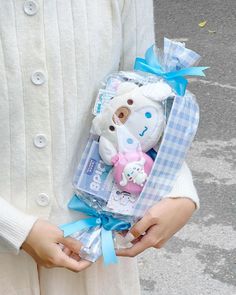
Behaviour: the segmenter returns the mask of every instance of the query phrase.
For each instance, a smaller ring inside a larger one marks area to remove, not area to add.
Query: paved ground
[[[218,295],[236,295],[236,161],[236,81],[235,77],[236,53],[236,0],[161,0],[155,2],[156,6],[155,13],[156,17],[157,39],[165,35],[170,38],[184,40],[189,48],[194,49],[203,56],[201,65],[207,65],[211,67],[207,72],[207,78],[190,82],[190,88],[197,96],[201,110],[201,124],[195,142],[189,154],[188,162],[193,172],[194,177],[201,199],[201,209],[194,217],[191,222],[172,239],[163,250],[149,250],[139,258],[140,272],[143,295],[205,295],[209,294]],[[202,20],[207,20],[207,25],[201,29],[197,24]]]

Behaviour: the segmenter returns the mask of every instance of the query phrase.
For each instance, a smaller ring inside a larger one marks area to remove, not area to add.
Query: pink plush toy
[[[153,160],[146,154],[142,152],[130,152],[123,154],[119,153],[112,158],[112,162],[114,166],[114,177],[118,186],[124,191],[135,194],[135,195],[140,193],[145,183],[152,168]]]

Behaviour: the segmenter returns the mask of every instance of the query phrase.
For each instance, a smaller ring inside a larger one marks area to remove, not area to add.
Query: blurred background
[[[143,295],[205,295],[209,294],[218,295],[236,295],[236,68],[236,0],[154,0],[155,7],[156,37],[158,46],[162,46],[164,36],[179,41],[185,42],[187,47],[199,53],[202,57],[200,66],[211,66],[206,72],[207,78],[191,79],[189,88],[196,96],[200,106],[201,112],[200,126],[194,143],[188,155],[188,160],[201,201],[201,208],[194,216],[188,224],[160,250],[150,249],[139,257],[140,276]]]

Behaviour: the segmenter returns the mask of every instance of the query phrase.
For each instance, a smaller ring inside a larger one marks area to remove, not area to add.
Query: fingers
[[[149,235],[144,235],[142,239],[132,246],[131,248],[123,249],[117,251],[117,255],[120,256],[134,257],[141,253],[148,248],[152,246],[148,238],[146,237]]]
[[[75,239],[70,237],[69,237],[61,239],[61,243],[64,245],[63,252],[64,253],[67,255],[68,259],[64,260],[65,264],[70,263],[74,265],[74,267],[77,267],[77,269],[73,268],[69,265],[61,265],[73,271],[77,272],[82,270],[86,268],[91,264],[87,262],[89,261],[83,261],[79,255],[82,245],[83,247],[82,243]],[[77,264],[74,263],[77,262]],[[79,262],[79,266],[78,264]]]
[[[48,262],[42,265],[48,268],[57,267],[63,267],[68,269],[74,272],[79,272],[91,265],[91,262],[83,260],[80,259],[79,255],[73,254],[72,252],[71,257],[66,254],[60,247],[54,247],[50,250],[52,250],[51,257]],[[72,256],[75,255],[76,255],[76,257]]]
[[[81,257],[77,254],[72,252],[70,255],[70,257],[77,261],[81,261]]]
[[[157,218],[151,215],[149,212],[145,214],[145,216],[132,227],[125,237],[126,241],[129,242],[130,242],[138,238],[146,232],[150,227],[158,222]]]
[[[67,247],[65,247],[61,250],[68,256],[71,256],[73,252]]]
[[[156,226],[152,226],[147,232],[141,239],[137,240],[137,241],[131,248],[118,250],[117,252],[116,252],[118,256],[121,256],[134,257],[138,255],[144,251],[145,250],[151,247],[155,247],[162,239],[160,235],[159,237],[156,232]]]
[[[68,269],[74,272],[79,272],[85,269],[91,265],[92,263],[90,261],[82,260],[78,261],[75,259],[68,256],[64,253],[62,251],[61,259],[60,257],[60,262],[58,266],[67,268]]]
[[[73,238],[69,237],[65,238],[61,238],[60,242],[67,248],[69,248],[71,251],[76,253],[79,254],[80,250],[82,247],[83,246],[81,242]]]
[[[80,255],[74,252],[70,249],[67,247],[63,247],[62,251],[68,256],[74,259],[75,260],[80,261],[81,259],[81,257],[79,256]]]
[[[154,246],[156,249],[159,249],[164,248],[162,247],[166,244],[167,240],[163,240],[161,241]]]

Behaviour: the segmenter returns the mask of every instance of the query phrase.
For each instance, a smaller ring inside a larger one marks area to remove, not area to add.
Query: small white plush
[[[128,163],[124,168],[122,175],[122,180],[120,181],[120,185],[122,186],[126,186],[128,183],[130,181],[139,185],[142,187],[147,179],[148,176],[146,172],[145,174],[144,168],[145,160],[146,159],[142,158],[138,161],[136,161]]]

